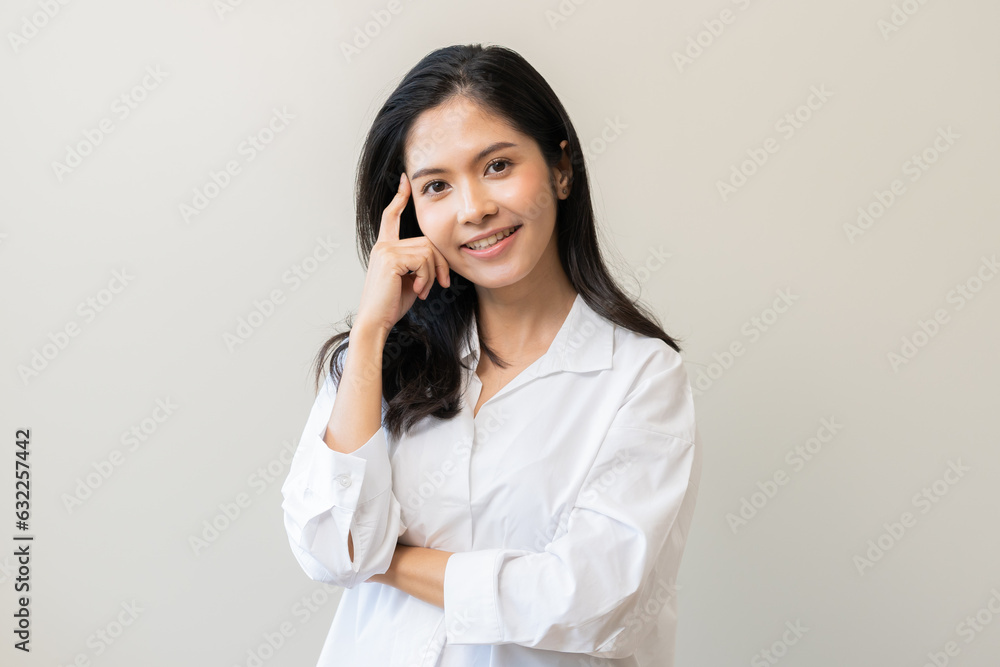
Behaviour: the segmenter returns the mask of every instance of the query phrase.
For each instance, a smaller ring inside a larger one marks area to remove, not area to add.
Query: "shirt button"
[[[340,474],[335,480],[343,487],[348,487],[351,485],[352,481],[349,475],[345,474]]]

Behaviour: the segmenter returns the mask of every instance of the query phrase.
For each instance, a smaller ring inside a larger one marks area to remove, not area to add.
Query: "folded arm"
[[[401,506],[392,491],[392,475],[385,432],[378,424],[377,414],[372,423],[356,424],[350,419],[341,419],[336,408],[346,406],[349,398],[359,399],[360,393],[369,392],[381,375],[373,375],[368,358],[376,358],[377,346],[368,347],[361,341],[354,350],[348,349],[339,391],[329,373],[315,400],[286,479],[282,486],[284,523],[292,552],[302,568],[311,578],[349,588],[375,574],[385,572],[391,561],[397,538],[405,529],[401,519]],[[381,394],[373,394],[367,397],[377,406]],[[356,346],[353,331],[351,348]]]
[[[421,547],[397,544],[391,564],[385,573],[372,576],[367,581],[389,585],[431,604],[444,609],[444,582],[446,563],[453,552]]]
[[[443,599],[448,642],[454,644],[519,644],[527,647],[613,658],[630,656],[657,620],[644,611],[656,597],[658,610],[664,607],[663,591],[673,591],[681,553],[695,501],[700,475],[700,451],[696,445],[693,403],[686,374],[677,355],[667,355],[644,369],[612,424],[570,514],[565,532],[539,551],[499,548],[453,553],[445,562]]]

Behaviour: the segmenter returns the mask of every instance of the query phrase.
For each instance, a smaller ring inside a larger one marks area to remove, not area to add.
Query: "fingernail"
[[[402,172],[400,176],[399,186],[402,187],[405,177],[405,172]]]

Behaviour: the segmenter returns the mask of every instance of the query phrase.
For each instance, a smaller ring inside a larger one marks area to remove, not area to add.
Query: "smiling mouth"
[[[491,247],[513,233],[522,226],[520,225],[515,225],[489,237],[461,246],[474,250],[482,250]]]

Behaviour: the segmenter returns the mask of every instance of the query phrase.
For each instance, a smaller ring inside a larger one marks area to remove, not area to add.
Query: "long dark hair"
[[[421,113],[461,95],[512,124],[521,133],[533,137],[550,167],[554,167],[562,155],[560,141],[569,140],[566,149],[572,164],[572,186],[567,199],[557,199],[557,238],[560,261],[572,285],[595,312],[620,326],[643,335],[660,339],[679,352],[679,344],[660,327],[653,315],[621,290],[606,268],[600,252],[585,163],[578,136],[562,104],[544,78],[519,54],[503,46],[473,44],[448,46],[429,53],[407,72],[375,117],[359,158],[356,186],[357,240],[360,259],[367,271],[370,252],[377,239],[382,213],[396,193],[404,162],[404,147],[410,127]],[[463,367],[459,358],[460,342],[471,337],[470,322],[479,313],[475,285],[451,270],[451,286],[445,290],[436,280],[426,300],[418,299],[389,332],[383,352],[382,391],[387,405],[384,426],[395,438],[428,415],[447,420],[460,413]],[[339,387],[352,320],[347,316],[348,330],[328,338],[314,359],[316,389],[328,370]],[[400,216],[400,239],[420,236],[412,198]],[[484,342],[479,330],[479,349],[500,367],[507,366]]]

